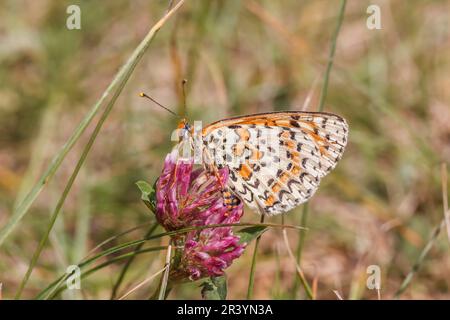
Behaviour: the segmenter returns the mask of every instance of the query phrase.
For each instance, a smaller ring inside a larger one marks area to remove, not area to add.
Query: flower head
[[[156,184],[156,216],[158,220],[165,229],[170,231],[192,226],[204,225],[207,219],[217,213],[224,212],[228,209],[223,205],[222,193],[222,189],[228,178],[228,169],[220,169],[217,176],[203,169],[193,170],[193,159],[178,159],[178,150],[174,149],[175,150],[166,156],[163,170]]]
[[[213,227],[200,230],[196,230],[188,233],[185,242],[183,251],[177,273],[192,280],[196,280],[208,276],[218,276],[223,275],[223,271],[232,264],[233,260],[239,257],[244,252],[245,244],[241,244],[239,236],[234,235],[231,227]],[[216,212],[209,216],[205,225],[218,224],[230,224],[238,222],[242,215],[242,204],[234,209],[230,210],[226,214],[223,212]]]
[[[236,206],[225,206],[222,193],[228,177],[228,168],[220,169],[216,175],[204,169],[193,169],[193,159],[178,159],[178,149],[175,150],[166,156],[163,170],[156,184],[156,216],[161,225],[167,230],[176,230],[188,227],[197,226],[202,228],[186,233],[182,236],[176,236],[174,240],[177,244],[179,255],[177,266],[171,273],[172,279],[187,279],[195,280],[209,276],[218,276],[223,274],[223,270],[231,265],[232,261],[240,256],[245,248],[245,244],[239,244],[239,236],[234,235],[231,227],[215,227],[207,228],[208,225],[223,224],[230,224],[239,222],[243,212],[243,204],[239,202]]]

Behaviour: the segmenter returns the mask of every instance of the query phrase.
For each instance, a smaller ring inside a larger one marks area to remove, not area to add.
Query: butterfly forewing
[[[230,174],[228,182],[229,188],[251,208],[258,212],[271,215],[285,212],[308,200],[318,188],[321,178],[334,168],[341,156],[347,143],[348,127],[344,119],[340,117],[329,113],[302,112],[277,112],[226,119],[216,122],[204,128],[202,132],[205,162],[218,168],[228,167]]]

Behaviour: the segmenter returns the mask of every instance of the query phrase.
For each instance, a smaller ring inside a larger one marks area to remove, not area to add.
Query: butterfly
[[[196,131],[186,120],[182,120],[178,127],[182,133],[179,138],[179,146],[185,145],[189,148],[197,151],[204,165],[208,170],[215,171],[226,167],[230,173],[224,189],[224,203],[236,203],[239,198],[252,210],[265,215],[273,215],[286,212],[309,200],[317,190],[321,179],[333,169],[342,156],[348,139],[348,125],[344,119],[338,115],[322,112],[284,111],[248,115],[224,119],[210,124]]]

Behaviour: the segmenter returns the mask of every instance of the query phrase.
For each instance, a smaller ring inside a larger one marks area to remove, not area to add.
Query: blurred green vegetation
[[[308,229],[301,265],[310,282],[317,281],[317,297],[335,299],[334,289],[346,299],[377,299],[377,293],[365,287],[367,265],[380,265],[382,273],[381,298],[391,298],[409,271],[443,215],[440,164],[450,162],[450,75],[449,6],[448,1],[363,1],[349,0],[337,47],[325,108],[346,118],[350,127],[350,141],[341,163],[324,181],[311,203]],[[313,0],[295,1],[189,1],[160,32],[129,81],[94,145],[69,197],[23,296],[30,299],[65,271],[67,265],[78,261],[99,243],[128,229],[152,220],[134,183],[139,180],[154,181],[159,174],[164,157],[172,146],[169,137],[177,119],[137,97],[140,91],[148,92],[160,102],[183,112],[181,79],[188,79],[187,115],[190,121],[202,120],[204,124],[229,116],[276,110],[300,110],[310,95],[309,111],[316,109],[340,1]],[[0,226],[4,225],[16,205],[25,195],[92,105],[98,99],[117,71],[151,26],[167,9],[167,1],[99,1],[4,1],[0,2]],[[89,129],[69,155],[54,178],[0,250],[0,278],[5,299],[13,297],[63,188],[90,133]],[[261,239],[253,298],[291,298],[295,267],[289,259],[280,230],[269,230]],[[450,298],[450,261],[448,239],[443,231],[402,298]],[[81,292],[65,292],[61,298],[108,298],[123,263],[117,262],[83,280]],[[229,298],[245,298],[252,251],[250,246],[228,271]],[[164,253],[139,255],[124,280],[124,292],[158,270],[163,265]],[[76,3],[81,7],[82,30],[66,29],[66,7]],[[366,9],[369,4],[381,5],[382,30],[368,30]],[[200,298],[198,282],[175,288],[169,298]],[[112,241],[111,245],[142,238],[145,232],[143,228]],[[129,296],[146,299],[153,291],[156,281]],[[299,224],[301,211],[301,207],[286,215],[286,223]],[[260,217],[246,210],[245,221],[258,222]],[[293,250],[299,233],[289,230],[288,234]],[[281,223],[281,217],[273,217],[268,222]],[[295,297],[305,298],[301,287]]]

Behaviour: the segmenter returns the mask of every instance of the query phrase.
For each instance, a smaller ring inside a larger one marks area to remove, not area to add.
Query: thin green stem
[[[253,294],[254,280],[254,276],[256,268],[256,264],[257,252],[259,244],[262,234],[256,238],[255,245],[253,253],[251,267],[249,279],[247,294],[247,300],[253,299],[252,298]],[[261,225],[264,221],[265,216],[263,213],[261,216]]]
[[[331,39],[331,43],[329,55],[322,88],[320,98],[318,109],[319,113],[323,111],[328,91],[329,78],[333,65],[337,42],[338,36],[343,22],[345,11],[346,4],[346,0],[341,0],[336,26]],[[298,240],[296,254],[297,263],[300,264],[301,257],[305,239],[306,235],[305,233],[301,233]],[[308,221],[309,212],[309,208],[308,204],[304,204],[303,211],[301,217],[301,226],[306,226]],[[296,278],[293,288],[293,297],[296,298],[296,294],[298,287],[300,279]]]
[[[119,300],[123,300],[131,294],[145,285],[152,282],[159,274],[163,273],[166,269],[165,267],[163,268],[142,281],[127,292],[119,298]]]
[[[81,207],[77,214],[76,223],[76,232],[74,238],[74,246],[71,257],[71,262],[75,261],[79,261],[86,253],[87,244],[88,240],[89,227],[90,227],[89,223],[91,218],[91,191],[90,180],[88,180],[83,187],[82,191],[81,200]],[[88,168],[87,165],[84,169],[84,178],[86,178],[90,175],[86,172]]]
[[[17,226],[20,221],[26,214],[31,206],[42,190],[49,182],[53,177],[56,172],[67,155],[92,121],[111,94],[118,95],[128,80],[134,69],[148,47],[157,32],[172,14],[182,6],[185,0],[180,0],[178,4],[172,9],[160,20],[156,23],[116,75],[102,95],[100,99],[93,106],[90,111],[80,123],[71,136],[52,160],[52,161],[38,181],[30,191],[14,210],[12,215],[3,228],[0,229],[0,247],[9,235]],[[113,105],[116,99],[111,99]]]
[[[149,300],[159,300],[160,293],[163,280],[163,278],[161,277],[158,285],[153,293],[148,299]],[[165,295],[163,300],[167,298],[171,291],[173,286],[173,284],[169,281],[167,284],[166,290],[165,291]]]
[[[299,264],[297,263],[295,258],[290,247],[290,246],[287,234],[286,229],[282,228],[283,237],[288,254],[294,263],[296,267],[298,277],[300,280],[302,284],[309,299],[314,300],[314,296],[310,286],[307,281],[303,272]],[[284,215],[283,218],[283,223],[284,221]]]
[[[323,111],[325,102],[327,95],[329,79],[330,74],[333,64],[336,47],[337,43],[337,39],[339,34],[344,17],[345,10],[346,4],[346,0],[341,0],[340,8],[338,15],[338,19],[331,41],[331,45],[328,60],[328,62],[324,78],[324,81],[321,93],[318,111]]]
[[[112,300],[116,298],[117,294],[117,292],[131,264],[134,260],[135,259],[135,255],[131,255],[123,267],[115,284],[114,284],[110,299]],[[144,237],[145,238],[149,238],[147,237],[151,236],[158,226],[158,224],[154,223],[149,229]],[[141,250],[144,243],[139,243],[134,250],[135,253],[140,251]]]
[[[81,279],[83,279],[95,272],[107,266],[129,257],[146,253],[163,250],[167,248],[166,246],[160,246],[156,247],[147,248],[137,251],[130,252],[117,256],[87,270],[81,274]],[[71,274],[64,274],[59,278],[51,285],[42,291],[37,297],[37,299],[50,299],[54,297],[59,294],[66,289],[66,286],[60,288],[60,286]],[[89,265],[94,261],[88,261],[90,262],[83,263],[78,266],[82,269]]]
[[[121,92],[135,68],[158,31],[171,15],[183,4],[185,0],[181,0],[178,4],[153,26],[147,35],[135,50],[132,55],[119,73],[118,77],[113,80],[114,88],[117,82],[117,87],[112,96],[96,126],[88,142],[84,148],[83,152],[75,167],[75,168],[68,181],[52,215],[46,231],[34,253],[27,271],[22,281],[16,294],[15,299],[19,299],[43,249],[60,211],[85,160],[103,125]],[[1,243],[1,236],[0,238],[0,245]]]
[[[398,299],[400,296],[407,288],[410,284],[414,276],[419,270],[423,263],[428,253],[431,249],[436,241],[442,229],[446,227],[445,217],[440,223],[434,230],[429,240],[421,252],[417,260],[413,266],[411,270],[407,275],[399,288],[394,295],[394,298]]]
[[[307,233],[301,232],[298,239],[296,251],[296,263],[299,264],[301,263],[301,258],[305,240],[306,234]],[[307,224],[308,218],[309,208],[308,203],[304,203],[302,213],[300,219],[300,225],[302,226]],[[294,285],[292,291],[292,296],[294,300],[297,296],[297,293],[300,282],[300,280],[297,276],[294,281]]]
[[[303,228],[297,226],[291,225],[284,225],[269,223],[233,223],[231,224],[214,224],[203,226],[197,226],[189,227],[175,231],[165,232],[148,237],[143,239],[130,241],[107,249],[91,257],[93,250],[77,265],[81,267],[91,263],[103,257],[140,244],[149,241],[160,238],[164,236],[170,236],[182,234],[192,231],[196,230],[200,230],[212,228],[225,227],[254,227],[258,226],[267,227],[281,227],[294,229],[298,230]],[[43,296],[43,294],[58,285],[65,280],[65,274],[53,282],[38,295],[38,298]],[[128,232],[133,231],[137,228],[133,228],[127,231]],[[106,243],[108,241],[104,241],[102,244]],[[121,234],[125,234],[125,232]],[[99,246],[95,247],[98,248]]]
[[[302,233],[299,234],[299,240],[297,249],[296,254],[296,258],[298,263],[300,263],[303,249],[304,244],[306,235],[307,234],[302,232]],[[300,222],[300,224],[301,226],[306,225],[308,220],[309,207],[307,203],[303,206],[303,209]]]
[[[99,249],[108,243],[109,243],[123,236],[140,229],[153,223],[154,222],[148,222],[137,226],[124,231],[114,236],[108,238],[97,245],[88,252],[84,258],[85,259],[86,259]]]
[[[170,265],[171,257],[172,245],[172,241],[171,239],[167,250],[165,264],[164,266],[165,270],[163,275],[161,279],[161,285],[160,287],[158,300],[165,300],[166,296],[166,290],[169,278]]]
[[[290,225],[284,225],[269,223],[232,223],[230,224],[214,224],[202,226],[196,226],[184,228],[179,230],[166,232],[154,235],[143,239],[130,241],[108,249],[93,256],[88,259],[83,260],[82,263],[84,263],[95,260],[99,258],[122,250],[139,244],[148,241],[160,238],[164,236],[170,236],[182,234],[190,232],[196,230],[200,230],[213,228],[226,227],[250,227],[254,226],[271,227],[282,227],[300,230],[301,227]]]

